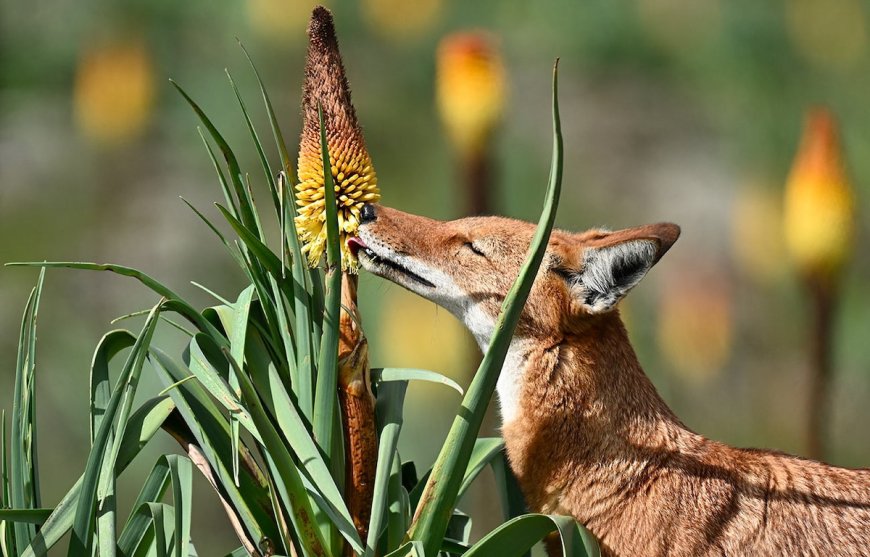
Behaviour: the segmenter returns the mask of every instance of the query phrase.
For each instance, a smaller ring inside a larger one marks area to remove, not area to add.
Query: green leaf
[[[176,404],[190,435],[205,457],[215,478],[215,488],[231,507],[254,545],[263,538],[278,539],[279,532],[272,516],[266,510],[271,506],[267,486],[248,474],[242,474],[237,488],[231,473],[233,457],[230,444],[230,428],[227,420],[199,382],[187,381],[168,392]],[[167,385],[175,383],[189,375],[189,370],[181,366],[158,349],[152,348],[151,353],[158,365],[156,370],[163,384]]]
[[[252,59],[242,43],[238,42],[241,47],[253,70],[257,80],[270,121],[271,128],[282,163],[283,171],[291,177],[291,183],[293,182],[291,170],[291,162],[283,135],[278,124],[278,120],[274,112],[273,107],[262,80],[258,71]]]
[[[235,361],[240,370],[244,365],[245,341],[247,331],[248,319],[255,286],[251,285],[241,292],[235,306],[235,319],[229,335],[231,356]],[[232,436],[233,464],[233,475],[237,486],[239,473],[238,465],[239,443],[239,424],[238,413],[232,412],[230,418]],[[238,393],[238,378],[231,372],[229,378],[229,386],[234,394]]]
[[[242,173],[236,157],[226,141],[195,101],[175,82],[170,80],[172,84],[179,92],[193,109],[221,151],[226,161],[237,200],[242,223],[259,237],[261,234],[253,208],[253,204],[247,190],[243,184]]]
[[[233,215],[237,217],[239,213],[238,206],[234,199],[232,192],[221,167],[208,140],[198,125],[197,131],[204,145],[215,170],[218,176],[220,185],[226,201]],[[216,233],[218,231],[213,228]],[[207,224],[211,227],[210,223]]]
[[[5,521],[20,523],[40,525],[44,523],[53,511],[53,509],[0,509],[0,520]]]
[[[153,532],[153,546],[155,549],[157,557],[169,557],[166,532],[167,524],[166,516],[172,508],[165,504],[149,502],[144,505],[143,511],[150,515],[150,521]],[[149,550],[148,555],[153,554]],[[137,552],[137,556],[143,553]]]
[[[298,462],[302,463],[308,480],[317,496],[314,500],[322,511],[328,515],[329,519],[344,536],[355,550],[362,553],[363,546],[346,505],[326,463],[309,430],[294,402],[284,388],[276,369],[272,365],[249,356],[249,367],[252,371],[251,377],[262,398],[271,409],[283,437],[293,452]],[[257,338],[250,339],[254,344]],[[249,349],[253,350],[253,346],[249,344]]]
[[[172,399],[167,396],[158,396],[145,401],[139,407],[129,418],[119,447],[117,461],[126,467],[159,430],[170,415],[175,409],[175,405]]]
[[[461,395],[464,393],[462,387],[452,379],[434,371],[410,368],[371,368],[372,382],[376,383],[394,381],[409,381],[413,380],[424,381],[445,385],[455,390]]]
[[[145,537],[152,520],[150,513],[142,512],[146,503],[151,502],[158,502],[164,495],[170,483],[170,474],[167,456],[163,455],[157,461],[145,481],[133,506],[134,511],[128,519],[118,540],[118,549],[121,556],[128,557],[134,555]]]
[[[596,543],[589,533],[572,518],[558,515],[528,514],[513,519],[503,524],[485,536],[465,553],[465,557],[508,557],[521,555],[552,532],[559,532],[562,543],[562,554],[568,557],[599,557],[600,553]]]
[[[120,450],[120,438],[110,444],[113,433],[113,421],[118,415],[117,431],[124,432],[138,383],[139,376],[157,323],[160,303],[151,312],[126,362],[106,408],[102,423],[94,439],[83,477],[81,495],[78,500],[68,555],[72,557],[90,557],[93,540],[94,520],[98,502],[97,498],[107,494],[107,487],[115,474],[115,462]],[[110,457],[106,458],[107,449]]]
[[[463,479],[457,498],[458,500],[463,496],[474,480],[485,467],[488,464],[501,455],[504,448],[504,441],[500,438],[478,438],[475,442]]]
[[[90,441],[93,446],[94,437],[100,426],[108,403],[111,396],[112,389],[109,376],[109,362],[122,350],[133,346],[136,338],[126,330],[114,330],[103,336],[99,343],[92,359],[90,378]]]
[[[364,557],[374,557],[382,527],[386,523],[388,511],[388,496],[389,482],[398,444],[399,435],[403,421],[403,405],[408,383],[404,381],[395,381],[379,385],[375,411],[379,423],[378,454],[368,534]]]
[[[17,357],[13,399],[11,442],[10,491],[9,499],[13,508],[21,510],[39,508],[39,489],[36,452],[35,387],[34,383],[36,330],[38,309],[44,282],[45,270],[41,269],[36,287],[32,290],[27,302],[22,320]],[[36,532],[33,524],[15,523],[12,528],[15,548],[23,548],[30,544]]]
[[[498,488],[504,519],[507,520],[519,516],[528,512],[523,495],[516,478],[511,469],[507,460],[507,456],[503,451],[498,458],[492,459],[491,464]]]
[[[203,332],[215,338],[219,337],[220,333],[213,328],[193,307],[168,288],[141,271],[120,265],[108,264],[99,264],[88,262],[15,262],[5,264],[9,266],[19,266],[53,268],[64,268],[101,271],[107,271],[136,279],[153,291],[167,300],[163,303],[164,310],[174,311],[187,319]]]
[[[313,511],[299,471],[277,431],[264,410],[257,394],[247,375],[237,368],[236,363],[225,349],[225,354],[230,364],[236,368],[243,399],[254,423],[262,436],[262,444],[269,449],[265,454],[267,463],[272,471],[276,485],[290,516],[306,554],[320,555],[325,553],[325,544],[320,532],[315,525]]]
[[[384,557],[425,557],[426,555],[424,547],[422,543],[418,541],[409,541],[394,551],[393,551]]]
[[[333,457],[333,445],[341,440],[335,438],[337,415],[336,411],[338,376],[338,362],[339,320],[342,276],[341,269],[337,210],[322,108],[318,105],[319,122],[324,181],[327,242],[326,251],[326,303],[323,330],[317,372],[313,421],[315,438],[326,455],[334,477],[338,478],[343,472],[343,463],[338,463]]]
[[[275,209],[278,215],[280,215],[280,203],[274,181],[274,174],[271,168],[258,135],[247,111],[246,107],[239,91],[229,71],[225,71],[238,102],[256,150],[258,154],[267,184],[269,184]]]
[[[242,269],[246,268],[245,262],[238,250],[234,249],[221,232],[216,228],[214,224],[189,202],[182,197],[181,199],[206,225],[219,239],[227,251],[230,255]],[[219,297],[217,298],[224,304],[226,301]],[[207,293],[214,295],[214,293],[206,289]],[[201,286],[193,282],[191,283],[197,286]]]
[[[6,414],[5,410],[0,410],[0,508],[6,508],[10,506],[9,496],[9,480],[7,454]],[[13,530],[7,522],[0,520],[0,555],[14,555],[14,535]]]
[[[314,315],[321,309],[313,293],[312,275],[307,267],[306,260],[302,253],[295,225],[295,203],[288,192],[286,175],[280,173],[278,184],[284,209],[282,216],[282,236],[289,245],[292,254],[293,302],[293,313],[295,317],[295,326],[293,332],[296,339],[295,351],[296,365],[291,367],[291,384],[299,404],[300,410],[307,420],[311,421],[313,416],[315,366],[316,342],[318,326]],[[320,286],[319,279],[316,284]]]
[[[422,496],[409,535],[410,539],[422,541],[428,554],[435,554],[441,543],[458,496],[462,481],[459,471],[466,468],[487,407],[492,395],[515,328],[543,258],[554,222],[561,186],[563,153],[557,94],[557,65],[553,74],[553,153],[549,182],[544,209],[531,244],[529,254],[505,300],[487,351],[471,383],[434,466]]]
[[[173,489],[173,503],[175,511],[175,526],[174,530],[175,540],[174,546],[175,550],[175,557],[187,557],[190,545],[190,539],[192,504],[192,467],[190,459],[177,455],[169,455],[167,459],[169,466]]]
[[[279,258],[256,236],[240,222],[225,208],[219,204],[215,204],[218,209],[223,215],[245,245],[270,274],[278,278],[282,277],[283,271],[283,267]]]
[[[131,417],[123,436],[116,464],[116,473],[120,474],[130,463],[158,429],[174,407],[173,401],[159,402],[163,399],[152,399],[141,406]],[[32,557],[36,554],[43,555],[69,530],[72,525],[75,511],[83,479],[81,476],[59,503],[37,533],[31,545],[22,553],[22,557]]]
[[[260,437],[248,413],[241,404],[240,400],[228,382],[229,373],[225,361],[218,348],[210,337],[201,333],[195,336],[189,345],[190,359],[190,371],[207,391],[243,425],[258,437]]]

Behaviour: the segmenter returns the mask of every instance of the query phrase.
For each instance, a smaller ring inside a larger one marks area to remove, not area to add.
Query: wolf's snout
[[[367,203],[362,207],[360,214],[360,223],[364,224],[375,221],[377,219],[375,207],[373,204]]]

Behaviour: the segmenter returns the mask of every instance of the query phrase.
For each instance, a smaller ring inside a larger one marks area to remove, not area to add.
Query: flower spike
[[[296,224],[310,266],[317,266],[326,246],[323,167],[321,155],[318,102],[322,107],[337,207],[343,270],[354,274],[358,269],[358,262],[347,246],[347,238],[355,234],[359,223],[360,210],[365,203],[378,201],[380,197],[376,175],[351,100],[351,96],[339,50],[331,13],[319,5],[312,14],[308,29],[309,40],[302,100],[303,125],[298,163],[299,182],[295,189],[299,209]]]

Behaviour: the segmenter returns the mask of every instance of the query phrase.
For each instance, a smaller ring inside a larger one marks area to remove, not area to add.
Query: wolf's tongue
[[[346,242],[349,249],[352,255],[356,257],[360,249],[367,249],[366,244],[358,237],[354,236],[348,238]]]

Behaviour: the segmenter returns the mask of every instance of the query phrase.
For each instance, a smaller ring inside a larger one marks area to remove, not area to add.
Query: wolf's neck
[[[593,414],[608,417],[608,422],[636,426],[649,425],[655,427],[681,425],[642,370],[618,314],[614,312],[598,318],[582,330],[558,337],[546,338],[515,337],[511,343],[502,368],[497,388],[504,423],[508,424],[517,419],[522,411],[535,410],[535,414],[569,408],[575,412],[575,420]],[[486,336],[475,335],[484,352],[487,346]]]
[[[592,454],[604,447],[614,450],[632,450],[647,447],[664,448],[679,445],[695,435],[686,429],[662,399],[640,366],[617,313],[613,312],[590,321],[582,330],[556,338],[515,338],[512,342],[497,386],[505,428],[515,430],[520,426],[526,434],[522,437],[544,435],[547,428],[560,430],[563,439]]]

